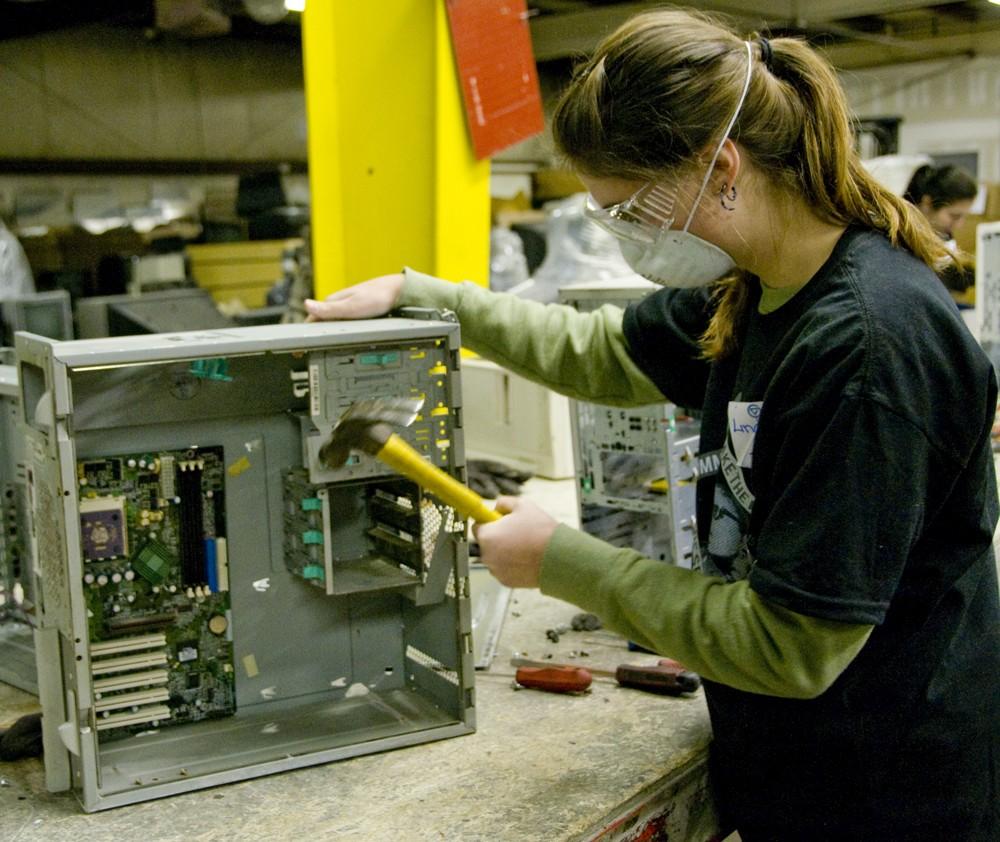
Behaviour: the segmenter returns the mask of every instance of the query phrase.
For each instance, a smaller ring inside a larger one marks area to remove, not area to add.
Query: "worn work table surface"
[[[368,840],[515,840],[522,842],[586,839],[667,780],[703,763],[711,732],[702,692],[690,698],[659,697],[595,681],[592,692],[581,697],[512,689],[508,662],[514,651],[566,661],[574,651],[590,653],[571,660],[596,667],[643,659],[626,651],[622,640],[589,632],[568,632],[557,644],[546,639],[545,630],[570,621],[577,608],[531,591],[515,591],[491,670],[476,674],[477,730],[476,734],[343,761],[87,815],[72,795],[46,793],[41,761],[0,762],[0,839],[4,842],[88,842],[92,840],[250,840],[319,839]],[[574,522],[571,482],[530,482],[526,493],[566,522]],[[37,707],[35,698],[0,683],[0,728]]]

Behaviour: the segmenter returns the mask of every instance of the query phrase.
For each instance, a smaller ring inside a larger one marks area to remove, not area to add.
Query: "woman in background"
[[[915,171],[903,197],[917,207],[935,230],[950,246],[954,246],[954,235],[964,222],[969,213],[978,191],[977,182],[965,171],[952,165],[936,166],[925,164]]]

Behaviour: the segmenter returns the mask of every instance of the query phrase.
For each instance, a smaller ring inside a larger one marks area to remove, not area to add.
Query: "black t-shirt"
[[[754,282],[737,352],[711,366],[699,358],[696,341],[710,318],[713,304],[705,290],[662,290],[627,309],[623,325],[633,358],[671,401],[703,410],[701,454],[719,453],[721,469],[698,483],[698,512],[706,573],[746,579],[763,599],[807,616],[876,626],[862,651],[828,691],[813,701],[756,695],[706,681],[714,734],[711,765],[720,806],[745,839],[1000,840],[1000,610],[992,541],[998,510],[990,437],[998,393],[990,362],[966,329],[946,289],[925,265],[877,233],[851,227],[815,277],[781,308],[766,315],[757,311],[761,288]]]

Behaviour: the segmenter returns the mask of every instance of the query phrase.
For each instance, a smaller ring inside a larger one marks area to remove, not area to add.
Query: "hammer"
[[[359,450],[377,458],[402,475],[417,483],[454,509],[464,518],[483,523],[497,520],[502,516],[486,505],[482,497],[425,459],[401,437],[393,432],[390,425],[407,426],[415,419],[423,404],[423,398],[381,398],[358,401],[346,410],[332,431],[329,440],[320,448],[319,457],[328,467],[338,468],[345,463],[352,449]]]

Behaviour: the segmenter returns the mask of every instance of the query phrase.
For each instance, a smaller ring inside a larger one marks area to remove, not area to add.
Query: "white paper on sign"
[[[728,404],[729,436],[737,464],[742,468],[751,468],[752,464],[754,443],[762,407],[762,402],[743,402],[733,401]]]

